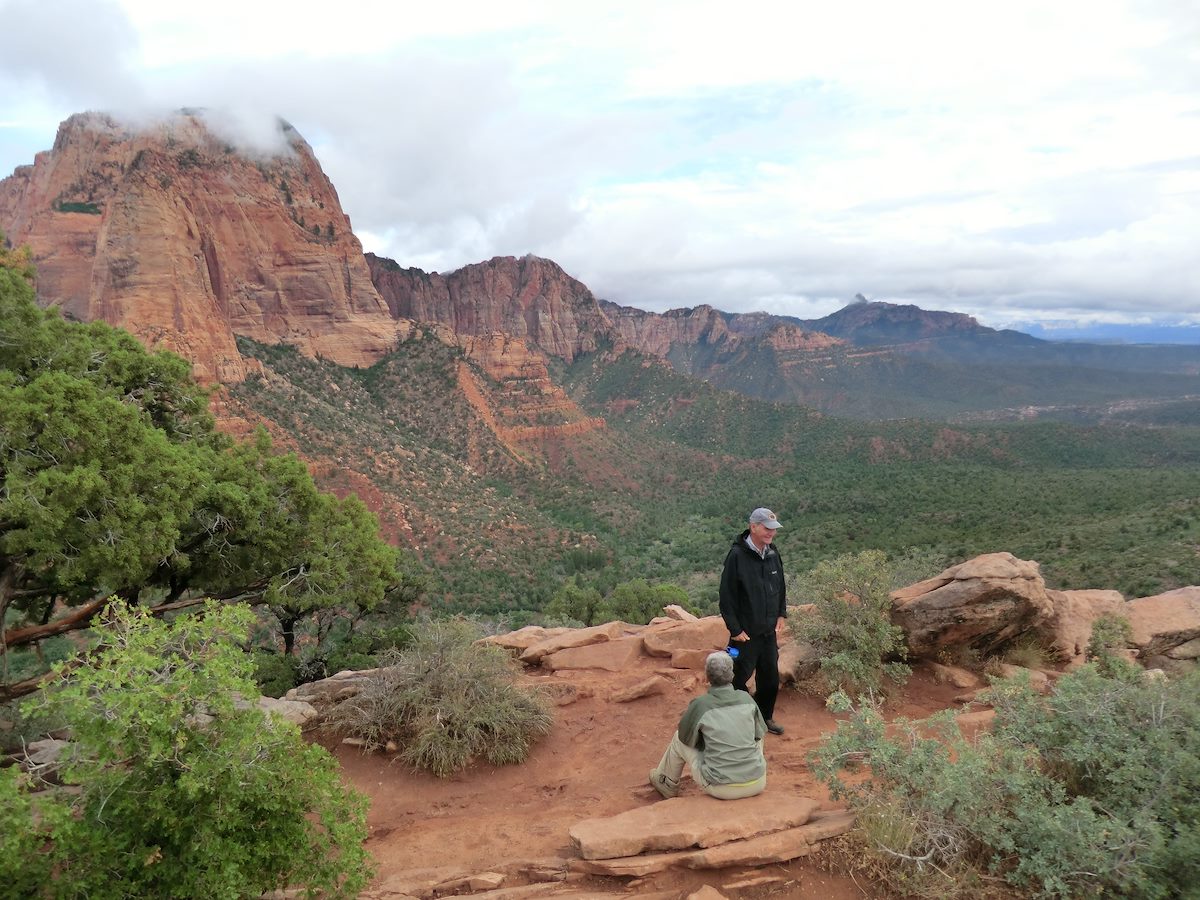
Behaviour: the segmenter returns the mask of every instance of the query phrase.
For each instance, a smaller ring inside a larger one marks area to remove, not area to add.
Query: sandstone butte
[[[235,334],[268,344],[285,343],[343,365],[370,365],[415,331],[417,321],[437,338],[457,346],[496,380],[518,380],[540,399],[524,420],[555,421],[579,430],[600,424],[581,415],[548,379],[548,356],[569,361],[606,343],[618,353],[629,347],[663,357],[678,343],[720,343],[732,348],[745,339],[767,340],[776,351],[806,351],[831,347],[841,342],[762,315],[730,316],[707,307],[654,314],[602,301],[551,261],[533,257],[500,257],[446,274],[428,273],[364,253],[334,188],[304,139],[280,119],[273,149],[245,149],[222,135],[219,118],[200,110],[184,110],[151,123],[128,124],[101,113],[80,113],[62,122],[53,147],[0,182],[0,228],[14,245],[30,245],[38,272],[37,299],[81,321],[102,320],[129,330],[150,346],[172,349],[191,361],[200,381],[239,382],[258,367],[237,352]],[[519,431],[507,435],[515,441],[529,436]]]

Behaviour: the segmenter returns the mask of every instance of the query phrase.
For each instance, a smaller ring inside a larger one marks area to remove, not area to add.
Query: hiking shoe
[[[649,782],[664,799],[675,798],[678,794],[678,782],[673,781],[662,774],[656,769],[651,771],[649,775]]]
[[[768,718],[765,722],[768,732],[775,735],[780,735],[784,733],[784,728],[776,722],[773,718]]]

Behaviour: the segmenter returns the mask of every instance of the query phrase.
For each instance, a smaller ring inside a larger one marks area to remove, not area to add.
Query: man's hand
[[[784,618],[777,618],[775,629],[777,637],[783,635],[787,627],[787,620]]]
[[[746,642],[750,640],[748,634],[743,630],[739,634],[731,636],[731,641],[738,642]]]

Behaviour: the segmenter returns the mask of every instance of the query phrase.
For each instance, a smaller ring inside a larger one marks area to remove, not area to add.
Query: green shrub
[[[1123,669],[1137,666],[1119,655],[1119,651],[1125,650],[1132,642],[1132,631],[1129,621],[1123,617],[1107,614],[1099,617],[1093,622],[1091,635],[1085,651],[1086,660],[1095,662],[1103,674],[1114,675]]]
[[[1038,635],[1032,632],[1024,632],[1013,639],[1005,646],[1002,655],[1003,661],[1009,664],[1035,670],[1046,668],[1050,664],[1051,656],[1050,652]]]
[[[576,622],[588,627],[597,623],[597,611],[602,601],[601,593],[594,588],[581,586],[576,580],[568,580],[562,584],[542,611],[547,619],[554,622],[563,621]]]
[[[664,608],[669,605],[678,605],[695,614],[696,610],[692,607],[686,592],[674,584],[650,584],[643,578],[616,585],[600,604],[596,612],[596,620],[600,622],[611,621],[621,621],[633,624],[647,624],[655,617],[663,615]]]
[[[109,898],[156,897],[251,897],[275,889],[300,888],[308,895],[353,897],[367,884],[370,866],[364,849],[366,801],[342,785],[335,760],[321,747],[305,743],[295,727],[237,700],[257,695],[250,677],[250,657],[237,646],[246,639],[252,617],[248,609],[208,604],[204,616],[183,616],[168,624],[114,602],[106,616],[103,644],[72,669],[60,667],[57,683],[29,704],[33,713],[65,718],[74,738],[61,775],[65,788],[33,793],[9,776],[2,785],[4,841],[37,848],[22,862],[40,875],[33,896]]]
[[[329,729],[362,739],[367,750],[381,750],[393,741],[400,748],[401,758],[410,765],[444,778],[466,767],[476,757],[482,756],[495,765],[524,761],[534,741],[549,732],[553,720],[544,699],[515,685],[515,664],[505,649],[475,642],[480,630],[462,618],[430,622],[416,631],[411,646],[384,654],[384,667],[374,674],[358,695],[334,707],[327,720]]]
[[[259,650],[254,652],[254,679],[259,689],[264,696],[276,698],[281,697],[297,684],[298,661],[295,656],[263,650]]]
[[[966,741],[947,712],[920,724],[899,720],[888,727],[875,708],[860,706],[811,757],[814,773],[863,817],[865,840],[907,880],[923,865],[949,873],[984,870],[1036,895],[1069,897],[1097,894],[1152,898],[1193,896],[1200,872],[1200,676],[1175,682],[1155,681],[1131,671],[1107,679],[1092,665],[1061,678],[1053,695],[1041,698],[1026,682],[1012,680],[993,687],[990,696],[997,710],[993,733]],[[867,763],[870,777],[845,779],[841,773]],[[834,695],[842,710],[850,709],[846,695]]]
[[[854,694],[881,689],[884,676],[901,684],[910,672],[909,667],[900,661],[907,654],[902,630],[891,623],[889,591],[896,587],[898,566],[890,562],[882,551],[869,550],[824,561],[795,583],[791,596],[814,603],[815,611],[792,619],[793,634],[816,647],[820,657],[819,677],[829,690],[844,690]]]

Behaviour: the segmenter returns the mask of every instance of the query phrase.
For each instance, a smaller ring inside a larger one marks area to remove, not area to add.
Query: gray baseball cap
[[[750,514],[749,521],[750,524],[761,524],[770,529],[779,529],[781,525],[776,516],[770,509],[761,507],[756,509]]]

